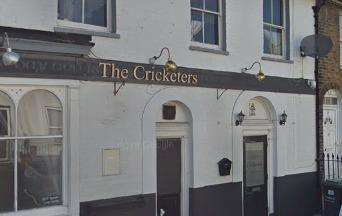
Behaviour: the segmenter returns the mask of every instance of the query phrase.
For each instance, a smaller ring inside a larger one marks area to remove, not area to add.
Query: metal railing
[[[342,179],[342,156],[337,154],[329,153],[325,154],[324,155],[324,179],[327,180],[333,180]]]

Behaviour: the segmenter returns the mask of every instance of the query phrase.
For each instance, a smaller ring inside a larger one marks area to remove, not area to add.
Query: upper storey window
[[[222,33],[221,35],[222,29],[222,4],[221,0],[191,0],[191,29],[192,41],[198,43],[211,45],[215,47],[220,47],[222,38]]]
[[[112,0],[58,0],[58,19],[64,22],[65,25],[72,27],[85,28],[99,30],[111,30],[112,32],[111,25],[111,17],[114,17],[113,11],[113,7]]]
[[[264,34],[264,54],[270,55],[278,57],[286,57],[286,53],[288,44],[285,44],[288,42],[287,37],[287,21],[288,11],[286,5],[286,0],[263,0],[263,12]]]

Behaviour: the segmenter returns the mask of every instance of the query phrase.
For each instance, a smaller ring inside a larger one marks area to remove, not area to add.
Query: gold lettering
[[[120,69],[115,67],[115,64],[113,64],[111,65],[112,69],[111,67],[112,71],[112,73],[111,77],[114,78],[120,79],[121,78],[120,75]]]
[[[155,71],[152,71],[151,74],[152,77],[151,78],[153,82],[155,79]]]
[[[170,80],[169,79],[169,75],[171,74],[167,73],[166,74],[165,68],[163,72],[163,77],[162,81],[167,82],[165,81],[169,82]]]
[[[172,82],[176,82],[177,80],[177,74],[176,73],[172,73],[170,76],[171,83]]]
[[[192,84],[197,85],[198,83],[198,75],[193,75],[192,80]]]
[[[156,72],[155,77],[156,81],[162,81],[163,77],[163,76],[162,72]]]
[[[107,67],[111,65],[110,63],[99,63],[100,71],[102,68],[102,76],[103,78],[107,78]]]
[[[135,79],[140,80],[146,79],[145,78],[145,74],[144,72],[143,76],[139,76],[139,75],[138,73],[142,71],[140,70],[144,71],[146,69],[142,66],[136,66],[134,69],[133,74]]]
[[[193,76],[191,73],[189,76],[188,74],[188,78],[187,83],[190,84],[192,79],[192,75]]]
[[[145,80],[150,81],[150,80],[154,81],[154,72],[152,71],[147,71],[145,72],[146,76],[145,74]]]
[[[179,71],[177,74],[177,82],[180,83],[181,81],[181,73]]]
[[[175,73],[167,73],[165,70],[156,72],[157,71],[145,71],[144,66],[136,66],[133,70],[133,78],[137,80],[155,81],[160,82],[167,82],[180,83],[192,85],[197,85],[199,81],[199,76],[196,74],[188,74],[179,72]],[[99,65],[100,74],[102,75],[102,78],[108,78],[110,75],[110,78],[123,79],[129,79],[130,71],[126,68],[122,70],[115,65],[110,63],[100,62]]]
[[[181,77],[181,82],[183,83],[187,83],[188,77],[188,75],[186,74],[182,74]]]
[[[121,72],[121,76],[123,79],[127,79],[128,77],[129,72],[128,69],[123,69]]]

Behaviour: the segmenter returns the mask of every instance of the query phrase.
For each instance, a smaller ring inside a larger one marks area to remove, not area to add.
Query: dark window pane
[[[271,12],[271,0],[264,0],[263,3],[263,18],[264,22],[269,23],[273,22],[272,21]]]
[[[204,17],[204,42],[208,44],[213,44],[218,45],[218,16],[213,14],[206,13]]]
[[[1,108],[0,106],[0,136],[8,136],[9,132],[9,110],[5,109],[7,108]]]
[[[283,26],[283,0],[273,0],[273,23],[274,25]]]
[[[246,181],[245,183],[247,187],[262,185],[264,184],[265,175],[264,170],[265,172],[264,155],[264,143],[260,142],[255,142],[257,143],[246,143],[245,147],[246,167],[245,173],[246,177]]]
[[[264,53],[268,54],[277,55],[283,55],[283,31],[280,29],[275,28],[265,25],[264,26]]]
[[[50,130],[57,125],[55,124],[62,125],[63,118],[61,113],[58,115],[49,113],[50,109],[58,110],[62,111],[62,107],[60,102],[58,98],[53,94],[45,90],[35,90],[25,95],[21,100],[18,109],[18,130],[19,136],[29,136],[50,135],[62,135],[62,130],[57,134],[55,130]]]
[[[191,7],[203,9],[204,3],[203,5],[204,0],[191,0]]]
[[[203,29],[202,16],[202,12],[194,11],[192,11],[191,14],[191,25],[192,41],[201,42],[202,44],[203,40]]]
[[[206,10],[215,11],[213,12],[218,12],[219,10],[219,1],[217,0],[205,0],[205,4]]]
[[[99,26],[107,27],[107,0],[85,0],[85,23],[88,24]]]
[[[18,143],[18,208],[19,210],[50,206],[61,205],[62,203],[62,163],[63,159],[62,154],[62,139],[33,139],[19,140]]]
[[[14,142],[9,140],[1,140],[0,143],[0,213],[5,212],[9,212],[14,211]]]
[[[58,3],[58,18],[64,20],[68,20],[74,22],[82,22],[82,0],[59,0]]]
[[[264,53],[267,54],[271,54],[271,36],[270,27],[268,25],[264,25]]]

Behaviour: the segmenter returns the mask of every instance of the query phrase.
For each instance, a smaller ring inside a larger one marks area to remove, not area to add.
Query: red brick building
[[[318,63],[318,80],[319,102],[319,147],[320,157],[323,158],[323,152],[326,158],[328,153],[331,157],[333,153],[336,159],[336,154],[342,155],[342,144],[341,140],[342,134],[342,101],[341,97],[342,89],[342,55],[341,57],[342,49],[341,45],[342,43],[342,1],[334,0],[327,0],[326,2],[319,12],[318,33],[324,35],[329,36],[333,42],[333,47],[328,56],[319,60]],[[324,163],[320,163],[320,169],[322,175],[324,172]],[[325,178],[328,177],[327,168],[325,166]]]

